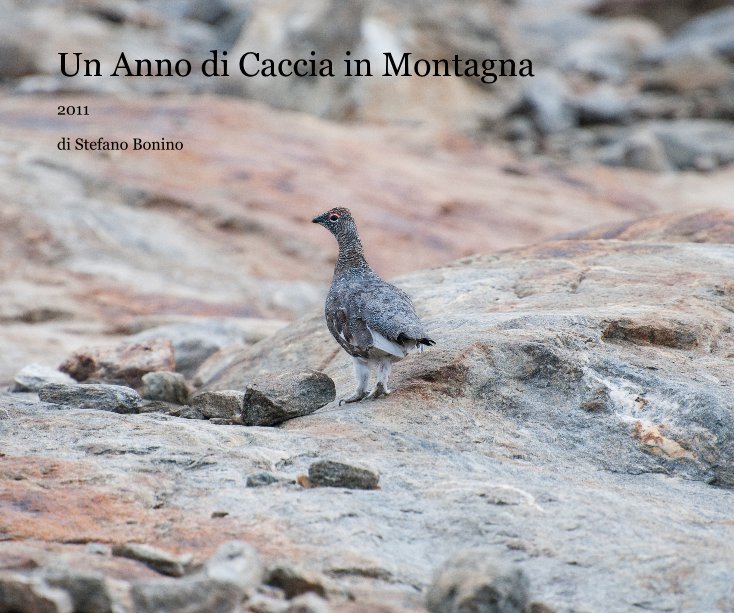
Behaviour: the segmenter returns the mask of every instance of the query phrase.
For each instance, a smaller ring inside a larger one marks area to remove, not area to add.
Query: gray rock
[[[139,561],[151,568],[162,574],[174,577],[180,577],[184,575],[192,560],[191,554],[181,555],[174,555],[158,548],[146,544],[136,543],[128,543],[113,546],[112,553],[115,556],[123,557]]]
[[[285,613],[328,613],[331,609],[328,604],[323,598],[312,592],[311,592],[294,597],[285,609]]]
[[[674,170],[668,159],[665,150],[660,141],[651,130],[642,128],[601,150],[598,155],[599,160],[606,164],[614,166],[625,166],[653,172],[664,172]]]
[[[437,572],[426,596],[426,607],[432,613],[467,613],[471,612],[494,613],[526,613],[528,604],[528,581],[523,572],[518,567],[494,562],[492,550],[470,550],[452,556]]]
[[[313,463],[309,466],[308,477],[311,485],[315,487],[339,487],[351,489],[378,489],[379,473],[367,467],[331,460],[321,460]]]
[[[321,597],[326,597],[326,578],[318,573],[298,567],[283,561],[280,561],[270,566],[266,574],[264,581],[267,585],[281,589],[288,599],[307,593],[314,593]]]
[[[195,407],[186,405],[187,406],[182,406],[176,411],[172,411],[168,414],[179,417],[187,419],[206,420],[207,418],[200,410]]]
[[[260,472],[253,474],[247,476],[246,487],[261,487],[278,483],[293,483],[293,480],[280,477],[268,472]]]
[[[103,384],[78,384],[70,385],[53,383],[44,385],[39,391],[39,399],[45,402],[82,409],[90,409],[123,413],[137,413],[142,400],[135,390],[124,386]]]
[[[71,599],[65,591],[48,586],[42,579],[11,572],[0,572],[0,610],[12,613],[72,613],[74,609]]]
[[[198,572],[177,580],[142,581],[132,584],[132,596],[136,611],[148,613],[158,613],[164,611],[188,613],[203,613],[211,611],[224,612],[234,611],[241,600],[262,582],[263,568],[257,553],[250,544],[240,541],[229,541],[220,546],[214,554]]]
[[[188,403],[189,391],[184,376],[179,373],[161,371],[144,374],[142,378],[143,388],[143,397],[147,399],[156,400],[174,403],[182,405]]]
[[[661,44],[649,50],[646,55],[647,59],[651,61],[674,61],[680,57],[694,53],[714,53],[734,61],[734,7],[723,7],[704,14],[689,21],[668,40]]]
[[[667,157],[676,168],[684,170],[688,169],[711,170],[717,167],[734,162],[734,127],[730,122],[706,120],[697,120],[691,119],[666,122],[656,122],[651,128],[655,135],[660,141],[666,153]]]
[[[38,392],[40,388],[49,383],[59,383],[72,385],[77,383],[70,376],[53,368],[41,365],[36,363],[32,363],[24,367],[15,375],[9,391],[14,392]]]
[[[575,126],[577,120],[574,108],[570,102],[571,96],[566,84],[556,73],[548,72],[548,73],[536,76],[524,87],[524,102],[530,108],[530,113],[539,132],[546,135],[562,132]]]
[[[235,611],[242,598],[242,592],[232,584],[214,582],[202,575],[196,575],[174,580],[167,579],[133,582],[131,592],[135,613],[229,613]]]
[[[263,581],[264,569],[257,551],[248,543],[241,541],[228,541],[220,546],[216,551],[205,563],[201,572],[211,581],[220,584],[234,585],[241,593],[250,591],[257,587]]]
[[[631,118],[631,105],[619,95],[615,89],[608,85],[602,85],[586,95],[575,98],[573,102],[580,124],[612,123],[622,123]]]
[[[329,376],[319,371],[311,370],[302,372],[288,372],[277,375],[261,377],[246,387],[242,411],[242,422],[248,426],[268,426],[275,425],[294,418],[304,416],[312,413],[335,399],[336,393],[334,382]]]
[[[234,390],[226,390],[214,392],[201,392],[192,399],[192,407],[198,410],[207,418],[219,418],[232,421],[239,418],[242,414],[245,392]]]
[[[50,586],[62,589],[68,594],[72,601],[74,613],[116,613],[120,610],[119,605],[111,593],[106,578],[100,573],[94,573],[71,570],[64,571],[52,571],[44,574],[44,579]]]

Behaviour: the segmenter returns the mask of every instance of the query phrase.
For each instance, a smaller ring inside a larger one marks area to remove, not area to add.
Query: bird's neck
[[[349,235],[347,236],[339,236],[337,239],[339,246],[339,252],[334,271],[334,276],[337,277],[349,270],[357,268],[366,269],[370,269],[364,257],[363,248],[359,237],[355,235]]]

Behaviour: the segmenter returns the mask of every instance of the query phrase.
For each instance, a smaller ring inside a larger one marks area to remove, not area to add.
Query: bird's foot
[[[351,403],[358,402],[362,400],[367,396],[367,392],[358,390],[350,396],[344,398],[339,401],[339,406],[345,403]]]
[[[392,391],[388,389],[381,383],[377,383],[374,390],[367,396],[367,400],[373,400],[383,396],[388,396]]]

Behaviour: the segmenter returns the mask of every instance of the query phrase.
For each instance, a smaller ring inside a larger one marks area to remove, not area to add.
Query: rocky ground
[[[394,1],[315,3],[297,13],[293,2],[85,1],[24,3],[0,0],[0,343],[0,611],[456,611],[496,602],[506,611],[728,611],[734,609],[732,490],[734,483],[734,201],[731,8],[720,2],[560,2],[427,2],[419,12]],[[537,56],[537,78],[484,88],[469,79],[381,81],[234,86],[234,81],[60,78],[58,49],[93,49],[105,60],[126,49],[154,56],[198,57],[214,47],[287,55],[312,48],[335,55],[345,44],[366,55],[388,45],[438,57],[448,51]],[[333,204],[350,206],[356,216],[371,264],[410,292],[437,345],[396,365],[390,398],[339,407],[353,385],[350,360],[329,336],[320,311],[337,250],[332,237],[309,220]],[[62,138],[178,139],[183,152],[60,152],[55,145]],[[88,118],[58,117],[55,105],[90,105]]]

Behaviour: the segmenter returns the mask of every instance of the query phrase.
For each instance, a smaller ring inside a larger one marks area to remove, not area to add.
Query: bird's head
[[[349,210],[342,207],[337,207],[329,210],[314,218],[312,222],[321,225],[329,230],[337,238],[349,236],[356,236],[356,226]]]

